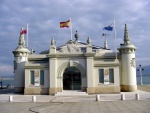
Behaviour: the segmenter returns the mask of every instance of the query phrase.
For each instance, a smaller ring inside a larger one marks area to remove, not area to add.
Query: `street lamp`
[[[142,80],[142,71],[144,71],[144,70],[140,64],[139,67],[138,71],[140,72],[141,80],[141,85],[143,85]]]

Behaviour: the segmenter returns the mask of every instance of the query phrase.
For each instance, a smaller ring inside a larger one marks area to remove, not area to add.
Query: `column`
[[[50,81],[50,85],[49,94],[52,95],[57,93],[57,58],[50,58],[49,61],[49,74],[50,78],[49,76],[50,80],[48,81]]]
[[[91,94],[95,93],[94,86],[94,81],[93,70],[94,72],[93,67],[93,57],[87,57],[87,63],[86,61],[87,65],[87,70],[86,68],[87,72],[87,93]]]

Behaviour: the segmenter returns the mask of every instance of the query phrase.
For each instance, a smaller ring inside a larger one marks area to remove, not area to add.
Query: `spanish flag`
[[[69,28],[70,24],[70,20],[69,20],[65,22],[60,22],[60,28],[65,28],[63,27]]]

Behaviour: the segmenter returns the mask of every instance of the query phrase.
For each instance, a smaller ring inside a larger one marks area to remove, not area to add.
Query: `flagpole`
[[[26,29],[27,31],[27,48],[28,48],[28,23],[26,27],[27,27]]]
[[[114,21],[114,35],[115,41],[114,39],[115,48],[116,58],[117,60],[117,54],[116,41],[116,31],[115,20]]]
[[[70,18],[70,35],[71,37],[70,37],[72,41],[72,29],[71,17]]]

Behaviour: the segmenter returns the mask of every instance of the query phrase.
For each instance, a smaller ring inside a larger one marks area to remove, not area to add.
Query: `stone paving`
[[[0,102],[0,113],[33,113],[31,112],[38,113],[149,113],[150,111],[150,101],[148,100],[139,100],[141,101],[133,100],[127,100],[125,101],[98,101],[100,102],[95,101],[79,102],[69,102],[59,103],[55,103],[45,102],[47,103],[39,102],[34,103],[32,102]]]
[[[1,94],[0,97],[0,113],[150,113],[150,92],[140,91],[139,90],[136,92],[121,92],[126,95],[125,96],[125,100],[121,100],[120,98],[120,94],[100,94],[100,101],[96,101],[96,95],[80,96],[59,96],[41,95],[36,95],[36,102],[32,102],[32,95],[25,95],[5,94]],[[140,96],[140,100],[135,100],[135,95],[137,92]],[[12,95],[13,97],[13,101],[9,103],[9,96]]]

